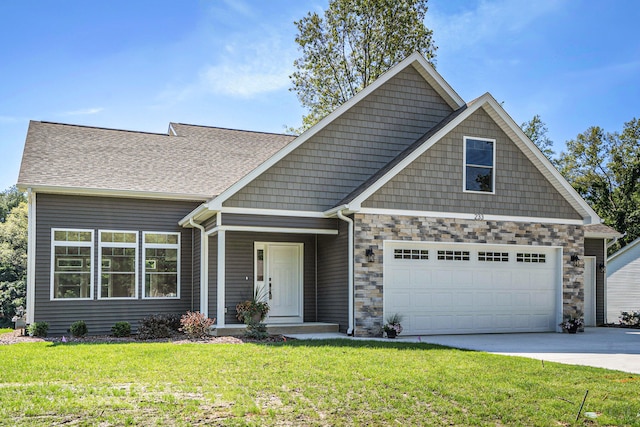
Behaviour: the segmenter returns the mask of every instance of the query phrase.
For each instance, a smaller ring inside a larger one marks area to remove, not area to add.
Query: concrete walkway
[[[568,364],[591,366],[640,374],[640,329],[607,328],[585,328],[585,333],[572,334],[550,333],[498,334],[420,336],[398,337],[395,341],[406,342],[422,342],[505,355],[512,355]],[[292,335],[297,339],[346,338],[344,334],[318,334],[304,335]]]

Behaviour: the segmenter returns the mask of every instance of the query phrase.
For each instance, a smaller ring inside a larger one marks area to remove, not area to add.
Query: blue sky
[[[0,2],[2,59],[0,66],[0,192],[16,182],[29,119],[166,133],[169,121],[282,133],[287,126],[299,126],[303,112],[294,93],[289,91],[293,60],[298,56],[293,22],[311,10],[324,11],[327,0],[199,0],[64,0],[23,0]],[[467,102],[489,91],[519,124],[540,113],[559,152],[567,141],[594,124],[608,131],[620,131],[624,122],[640,116],[640,37],[637,32],[640,15],[640,2],[633,0],[598,1],[594,0],[430,0],[426,25],[434,31],[438,71]]]

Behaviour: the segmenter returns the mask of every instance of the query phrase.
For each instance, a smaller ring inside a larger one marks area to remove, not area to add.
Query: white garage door
[[[524,332],[554,331],[558,322],[556,312],[560,298],[559,249],[534,246],[426,243],[386,241],[384,245],[384,319],[395,313],[403,314],[403,335]]]

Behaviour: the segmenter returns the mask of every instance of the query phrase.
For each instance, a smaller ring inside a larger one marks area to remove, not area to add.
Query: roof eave
[[[170,200],[195,201],[204,201],[209,200],[211,196],[199,194],[161,192],[132,190],[89,188],[85,188],[69,186],[57,186],[37,184],[32,184],[24,182],[19,182],[16,187],[21,191],[25,191],[29,189],[36,193],[41,193],[67,195],[99,196],[106,197],[113,197],[136,198],[147,199]]]

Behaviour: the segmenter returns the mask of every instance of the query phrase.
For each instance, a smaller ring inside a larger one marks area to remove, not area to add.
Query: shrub
[[[245,324],[247,325],[246,329],[244,333],[246,337],[254,339],[261,340],[265,339],[269,336],[266,325],[260,321],[253,318],[245,318]]]
[[[621,324],[623,325],[635,327],[640,327],[640,310],[632,312],[630,312],[623,311],[620,316],[621,320]]]
[[[157,314],[146,317],[139,322],[138,335],[139,339],[150,339],[167,338],[171,336],[172,332],[180,330],[180,316],[175,314]]]
[[[115,337],[128,337],[131,333],[131,327],[129,322],[124,321],[120,321],[115,323],[115,325],[111,328],[112,334]]]
[[[34,322],[28,326],[27,330],[29,334],[30,335],[36,337],[46,337],[48,332],[49,324],[46,322]]]
[[[88,334],[88,329],[86,324],[84,320],[80,320],[75,322],[70,326],[70,330],[71,334],[75,337],[83,337]]]
[[[188,311],[185,315],[182,316],[180,321],[182,326],[180,330],[186,334],[191,339],[201,338],[209,335],[210,328],[216,320],[208,318],[203,314],[198,312],[192,312]]]

